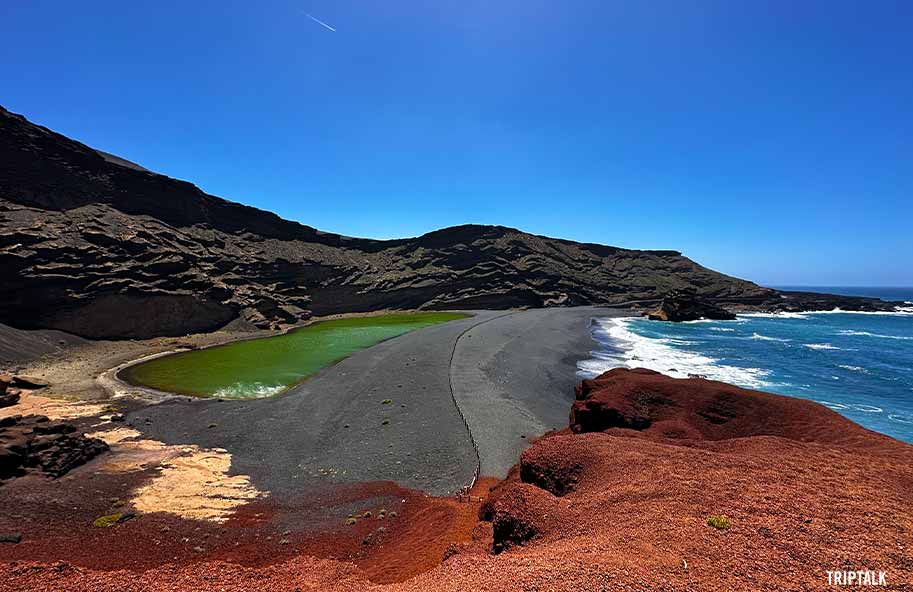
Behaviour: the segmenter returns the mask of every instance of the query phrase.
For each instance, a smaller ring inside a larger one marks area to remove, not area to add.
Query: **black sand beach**
[[[392,480],[403,486],[437,494],[449,494],[470,483],[480,462],[454,400],[458,402],[478,447],[483,475],[503,476],[532,436],[565,424],[575,382],[576,362],[590,350],[589,318],[627,313],[610,309],[583,307],[511,311],[476,311],[471,318],[430,327],[397,337],[355,354],[276,398],[244,401],[174,400],[137,411],[127,419],[146,436],[166,442],[226,449],[232,456],[232,473],[250,475],[255,486],[274,495],[295,494],[333,484]]]

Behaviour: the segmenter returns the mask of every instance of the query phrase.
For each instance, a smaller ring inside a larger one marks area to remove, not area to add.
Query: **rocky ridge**
[[[273,214],[208,195],[191,184],[151,172],[131,162],[95,150],[0,108],[0,267],[5,281],[0,286],[0,322],[21,329],[55,329],[90,338],[139,338],[214,330],[234,321],[259,327],[275,327],[295,323],[309,316],[384,309],[500,308],[623,303],[630,301],[652,301],[673,290],[686,289],[719,302],[758,304],[777,298],[774,291],[709,270],[674,251],[641,251],[541,237],[505,227],[468,225],[443,229],[415,238],[383,241],[343,237],[282,219]]]

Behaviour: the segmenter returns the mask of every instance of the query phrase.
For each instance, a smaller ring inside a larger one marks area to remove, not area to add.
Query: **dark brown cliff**
[[[504,227],[468,225],[443,229],[416,238],[385,241],[351,238],[323,232],[263,211],[208,195],[190,183],[150,172],[138,165],[85,146],[0,108],[0,297],[0,322],[19,328],[50,328],[93,338],[147,337],[213,330],[240,317],[260,327],[294,323],[308,315],[383,309],[425,309],[606,304],[655,299],[673,290],[686,289],[714,301],[760,303],[777,299],[774,291],[709,270],[674,251],[639,251],[547,238]]]

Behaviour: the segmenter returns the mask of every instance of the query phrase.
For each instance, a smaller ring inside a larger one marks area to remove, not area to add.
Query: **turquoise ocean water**
[[[593,325],[593,335],[599,346],[588,359],[577,364],[581,377],[590,377],[617,366],[650,368],[679,378],[697,374],[746,387],[818,401],[870,429],[913,443],[913,289],[816,287],[802,290],[878,297],[908,302],[895,313],[851,313],[836,311],[823,313],[741,314],[736,321],[700,321],[688,323],[669,323],[648,321],[644,319],[597,319]]]

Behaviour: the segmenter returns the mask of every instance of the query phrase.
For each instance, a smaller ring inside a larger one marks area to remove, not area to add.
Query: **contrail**
[[[333,32],[338,32],[335,28],[320,20],[311,15],[306,13],[305,16],[329,30]]]

